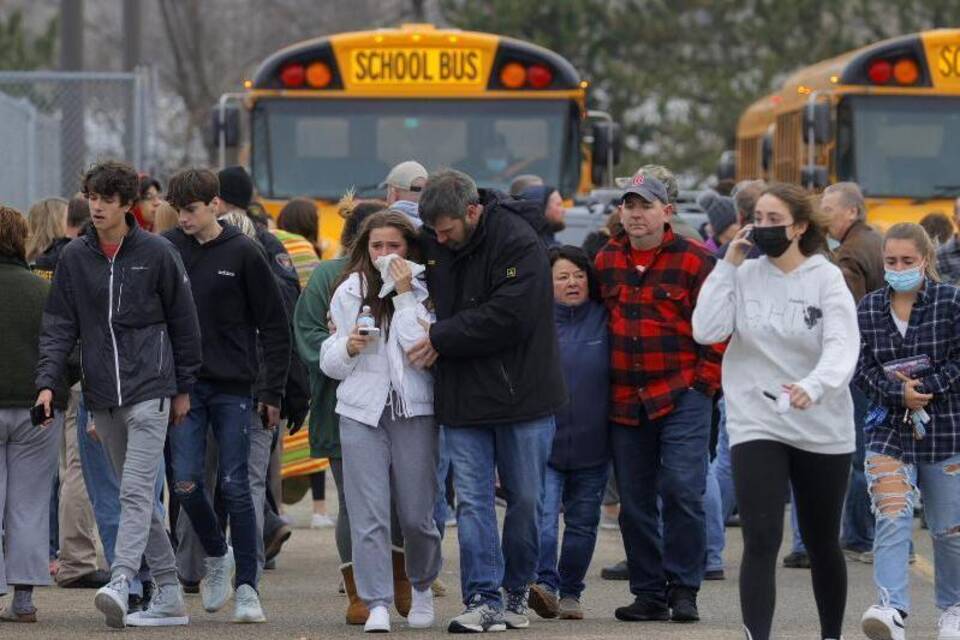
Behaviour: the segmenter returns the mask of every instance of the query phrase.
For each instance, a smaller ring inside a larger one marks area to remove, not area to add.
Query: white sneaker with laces
[[[126,624],[139,627],[176,626],[189,624],[189,620],[179,583],[171,585],[158,585],[147,609],[143,611],[133,612],[126,617]]]
[[[95,607],[104,614],[106,623],[109,627],[121,629],[125,627],[125,621],[129,597],[129,583],[125,576],[119,575],[111,579],[111,582],[98,590],[95,597]]]
[[[235,573],[235,561],[232,548],[228,545],[225,555],[221,557],[206,557],[205,562],[206,570],[205,575],[200,584],[200,591],[203,605],[205,610],[212,613],[221,609],[233,594],[233,584]]]
[[[898,610],[889,606],[873,605],[862,615],[861,624],[864,634],[871,640],[906,640],[905,627],[904,622]]]
[[[431,587],[421,592],[414,587],[412,590],[412,600],[410,609],[407,618],[408,626],[412,628],[428,628],[433,626],[435,622],[434,601],[434,596]]]
[[[390,617],[389,612],[385,606],[376,606],[371,609],[367,620],[364,626],[364,632],[369,633],[386,633],[390,632]]]
[[[941,616],[938,623],[939,631],[938,636],[938,640],[960,640],[960,604],[956,604],[945,611]]]
[[[236,589],[235,596],[235,604],[234,623],[265,623],[266,619],[262,609],[258,594],[254,588],[247,584],[242,584]]]
[[[311,529],[326,529],[336,527],[335,521],[327,514],[319,514],[313,513],[311,520]]]

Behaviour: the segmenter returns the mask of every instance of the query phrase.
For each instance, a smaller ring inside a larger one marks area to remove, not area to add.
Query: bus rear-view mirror
[[[823,144],[829,142],[832,136],[831,117],[831,109],[829,103],[821,102],[809,103],[804,107],[803,114],[803,141],[808,145],[811,141],[811,133],[815,144]]]

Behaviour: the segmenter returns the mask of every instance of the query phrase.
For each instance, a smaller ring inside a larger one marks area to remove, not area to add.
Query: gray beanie
[[[729,197],[720,195],[713,191],[705,191],[698,199],[698,203],[705,211],[715,236],[719,236],[731,226],[737,222],[737,213],[735,203],[733,199]]]

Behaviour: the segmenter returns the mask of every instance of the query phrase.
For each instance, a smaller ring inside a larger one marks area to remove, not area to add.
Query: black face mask
[[[787,226],[769,226],[765,227],[755,226],[752,231],[752,241],[762,253],[770,257],[780,257],[788,249],[792,242],[787,236],[786,232]]]

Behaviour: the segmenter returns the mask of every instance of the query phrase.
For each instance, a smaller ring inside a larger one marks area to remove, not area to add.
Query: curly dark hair
[[[127,205],[133,203],[139,197],[139,186],[140,180],[136,171],[128,164],[116,161],[105,161],[95,165],[88,170],[82,180],[82,194],[88,197],[94,193],[100,196],[109,198],[114,196],[118,197],[121,205]]]

